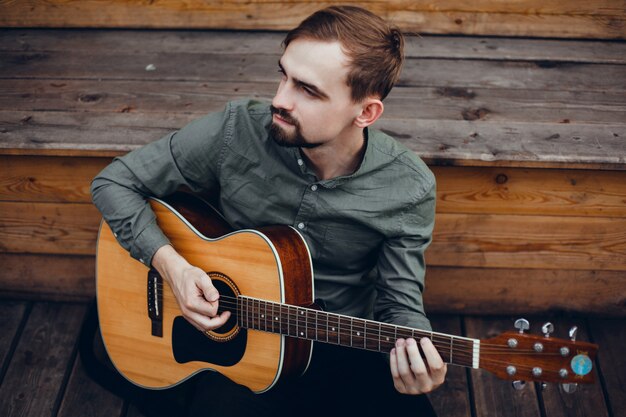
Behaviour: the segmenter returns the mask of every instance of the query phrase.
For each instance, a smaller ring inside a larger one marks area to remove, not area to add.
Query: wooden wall
[[[386,101],[385,117],[375,126],[387,131],[425,159],[438,177],[437,215],[434,242],[427,254],[428,272],[426,298],[428,312],[495,313],[527,313],[558,309],[626,316],[626,42],[426,36],[409,40],[403,78]],[[0,32],[0,284],[0,295],[40,298],[83,299],[93,295],[95,239],[100,217],[89,198],[89,180],[114,157],[154,140],[209,112],[221,109],[227,100],[243,97],[272,98],[277,84],[276,63],[280,54],[281,33],[218,32],[209,31],[53,30],[8,29]],[[157,70],[145,71],[149,63]]]
[[[484,313],[491,312],[532,313],[551,308],[626,316],[625,282],[626,262],[619,262],[626,257],[624,186],[626,182],[626,171],[609,171],[562,169],[432,166],[438,181],[437,221],[433,244],[427,253],[428,273],[426,302],[430,312]],[[94,251],[100,215],[91,203],[89,192],[90,181],[112,158],[101,157],[0,155],[0,263],[3,267],[2,294],[59,299],[85,299],[93,294]]]
[[[0,26],[11,27],[81,27],[215,29],[280,30],[289,29],[316,10],[335,3],[361,5],[388,19],[407,31],[432,34],[450,34],[612,39],[626,37],[626,0],[518,0],[477,0],[473,1],[455,0],[420,0],[414,1],[398,0],[382,1],[378,0],[333,2],[296,0],[287,1],[251,0],[220,1],[210,0],[46,0],[0,0]]]

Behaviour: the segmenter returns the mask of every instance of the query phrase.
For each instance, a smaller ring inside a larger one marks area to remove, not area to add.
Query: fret
[[[381,329],[380,346],[381,346],[379,350],[382,352],[390,352],[393,347],[395,346],[395,342],[397,338],[397,326],[392,325],[388,324],[384,324],[380,324]],[[392,334],[394,335],[392,338]]]
[[[316,309],[315,314],[315,340],[318,340],[318,312]]]
[[[366,338],[365,336],[366,332],[366,328],[365,321],[356,317],[352,322],[352,346],[359,348],[366,348]]]
[[[287,318],[286,335],[291,335],[291,326],[292,328],[291,317],[292,313],[291,310],[291,306],[287,306]]]
[[[343,346],[351,346],[352,329],[351,322],[351,318],[342,316],[339,316],[339,323],[338,327],[339,337],[339,344]]]
[[[354,346],[353,345],[353,319],[354,318],[350,317],[350,347]]]
[[[276,312],[274,308],[274,307],[276,304],[275,303],[271,303],[270,306],[270,314],[268,318],[270,322],[271,324],[272,322],[272,333],[276,333],[276,327],[274,324],[276,316]]]
[[[318,312],[318,329],[317,340],[324,341],[328,343],[329,341],[329,323],[328,314],[324,312]]]
[[[328,334],[327,341],[333,344],[339,344],[339,334],[338,330],[339,326],[339,321],[338,316],[331,314],[327,314],[327,318],[328,322],[327,329]]]
[[[450,346],[449,363],[453,363],[453,351],[454,337],[450,337]]]
[[[266,301],[264,302],[263,303],[263,314],[261,317],[263,320],[263,328],[266,332],[267,330],[267,301]]]
[[[369,321],[365,321],[364,330],[364,340],[365,338],[364,347],[365,349],[375,351],[380,351],[380,327],[378,323]]]

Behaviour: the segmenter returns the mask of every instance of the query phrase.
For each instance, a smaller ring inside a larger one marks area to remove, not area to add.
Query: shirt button
[[[297,162],[299,166],[302,166],[304,163],[302,159],[298,159]]]
[[[315,184],[314,184],[309,188],[313,191],[316,191],[318,188],[319,187]]]
[[[302,223],[298,223],[297,227],[301,230],[303,230],[305,228],[305,224],[301,222]]]

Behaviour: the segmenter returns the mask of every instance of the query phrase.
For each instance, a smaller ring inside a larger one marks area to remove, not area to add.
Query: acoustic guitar
[[[543,337],[524,333],[524,322],[517,323],[521,332],[507,332],[493,338],[481,340],[410,328],[322,311],[314,305],[312,261],[305,240],[294,228],[285,226],[233,231],[225,220],[206,202],[190,195],[178,194],[165,200],[151,199],[150,203],[157,216],[157,222],[176,250],[192,264],[201,268],[209,274],[220,293],[219,309],[232,311],[230,319],[222,328],[206,333],[199,332],[183,318],[173,293],[156,271],[135,260],[119,245],[107,224],[102,221],[97,242],[97,301],[101,332],[107,352],[118,371],[134,384],[147,388],[158,389],[171,387],[204,370],[216,371],[258,393],[267,391],[283,379],[303,374],[311,360],[313,341],[389,353],[398,338],[430,338],[445,361],[449,364],[486,369],[501,379],[554,382],[569,384],[594,382],[593,365],[598,347],[594,344],[550,337],[549,329]]]

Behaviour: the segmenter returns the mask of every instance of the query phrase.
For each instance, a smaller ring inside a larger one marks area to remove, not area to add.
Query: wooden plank
[[[544,214],[564,216],[579,216],[626,217],[626,206],[622,203],[626,197],[623,185],[626,181],[626,171],[551,170],[483,167],[443,167],[432,167],[437,179],[437,213],[453,213]],[[91,203],[89,185],[94,176],[110,162],[111,158],[96,158],[0,155],[0,165],[6,168],[0,174],[0,201],[27,202],[74,202]]]
[[[41,253],[71,255],[93,255],[95,251],[96,238],[101,216],[95,207],[90,204],[69,204],[2,202],[0,208],[2,215],[0,219],[0,251],[16,253]]]
[[[626,322],[622,319],[608,319],[594,318],[590,320],[590,331],[592,339],[595,343],[599,344],[600,348],[597,360],[601,369],[602,378],[607,396],[607,403],[609,407],[611,416],[619,416],[626,408],[626,359],[623,353],[623,349],[626,343]]]
[[[518,314],[541,313],[549,310],[578,312],[588,314],[597,314],[626,317],[626,282],[623,271],[617,271],[554,269],[547,270],[535,269],[479,268],[455,267],[439,267],[429,264],[430,256],[427,251],[427,261],[426,290],[423,295],[427,313],[489,314]]]
[[[452,214],[441,213],[438,217],[427,259],[429,265],[501,268],[592,270],[603,270],[626,271],[626,246],[626,220],[621,218],[567,217],[511,215]]]
[[[518,123],[512,122],[489,122],[417,120],[397,120],[383,119],[376,123],[377,128],[391,135],[432,165],[487,164],[497,166],[499,161],[506,162],[506,166],[515,166],[567,168],[626,169],[626,156],[623,152],[623,139],[626,135],[625,125],[584,125]]]
[[[0,321],[0,387],[1,387],[4,377],[13,353],[13,350],[17,343],[21,326],[28,311],[28,304],[25,302],[18,302],[4,301],[0,303],[0,317],[3,317]],[[0,393],[2,393],[2,389],[0,388]]]
[[[611,169],[626,170],[626,155],[621,151],[626,133],[626,125],[545,124],[456,121],[445,121],[385,118],[373,126],[393,136],[432,165],[487,165],[529,166],[590,169]],[[155,140],[175,130],[196,119],[198,115],[173,113],[116,113],[94,114],[82,112],[28,112],[0,110],[0,154],[109,156],[123,153]],[[90,140],[85,142],[85,133],[88,129]]]
[[[228,101],[240,98],[258,98],[270,101],[276,92],[277,82],[212,82],[107,80],[94,80],[0,79],[0,109],[27,111],[64,111],[134,113],[161,112],[194,113],[199,117],[209,112],[221,110]],[[486,88],[432,87],[399,87],[395,88],[385,100],[385,118],[398,119],[467,120],[498,122],[518,122],[580,124],[622,124],[626,117],[626,100],[623,93],[611,91],[594,92],[519,90],[513,92],[507,89]]]
[[[146,30],[141,31],[120,29],[116,30],[95,30],[1,29],[0,34],[0,51],[79,51],[114,51],[123,52],[134,51],[153,52],[174,51],[191,53],[238,54],[264,54],[277,55],[283,53],[280,45],[287,32],[196,31]],[[415,36],[406,35],[405,54],[407,58],[477,59],[500,60],[599,63],[626,64],[626,45],[621,42],[606,41],[503,38],[499,37]]]
[[[0,296],[7,298],[38,300],[76,301],[87,301],[95,297],[95,256],[48,255],[44,254],[22,254],[0,253],[0,265],[4,266],[0,279]]]
[[[626,284],[621,271],[577,271],[561,269],[549,270],[505,269],[454,267],[438,267],[428,264],[424,302],[429,313],[485,314],[515,314],[538,313],[550,310],[561,310],[626,317],[626,306],[624,299]],[[0,262],[6,269],[0,280],[0,296],[32,300],[87,301],[95,295],[94,256],[69,256],[34,254],[15,254],[1,253]]]
[[[488,167],[455,167],[433,166],[432,168],[437,180],[437,213],[514,214],[524,214],[570,216],[590,216],[619,217],[626,220],[626,206],[624,202],[626,198],[626,171],[555,170]]]
[[[468,388],[467,372],[465,368],[457,366],[448,365],[448,370],[444,384],[436,390],[432,392],[428,395],[433,407],[439,416],[471,417],[471,407]],[[429,316],[430,321],[434,331],[455,335],[462,336],[461,325],[461,318],[458,316]]]
[[[565,393],[559,385],[549,384],[546,389],[541,392],[541,397],[546,416],[555,417],[584,417],[588,416],[601,417],[609,417],[600,380],[593,384],[582,384],[577,387],[577,391],[573,394]],[[554,337],[564,338],[569,339],[568,330],[573,326],[578,326],[577,340],[590,341],[585,321],[580,317],[574,318],[573,317],[547,317],[535,320],[536,324],[534,333],[541,334],[540,329],[541,324],[546,321],[552,322],[555,326],[555,330]],[[595,365],[597,369],[598,360]],[[599,350],[602,351],[602,345]]]
[[[74,362],[67,386],[66,392],[64,396],[57,417],[72,417],[76,416],[93,417],[98,417],[121,416],[124,409],[124,400],[108,391],[99,385],[88,376],[81,362],[79,355]]]
[[[55,415],[58,400],[63,391],[67,369],[74,357],[74,349],[80,325],[85,313],[85,305],[37,303],[31,312],[2,385],[2,395],[0,395],[0,416],[34,416]],[[35,388],[37,395],[32,395]]]
[[[527,384],[523,390],[514,390],[509,382],[497,379],[494,375],[482,370],[471,370],[471,381],[476,417],[491,416],[507,417],[511,416],[520,417],[537,417],[541,416],[537,395],[534,384]],[[512,329],[512,322],[509,318],[495,317],[465,317],[466,336],[481,339],[491,337]]]
[[[150,52],[134,51],[79,51],[5,52],[1,53],[0,78],[7,78],[92,79],[129,79],[159,81],[164,80],[175,81],[183,79],[188,81],[205,82],[210,80],[228,82],[278,82],[276,69],[279,55],[192,53],[173,51]],[[515,90],[603,91],[610,90],[626,92],[626,69],[625,65],[533,61],[529,62],[456,59],[410,59],[405,61],[399,85],[420,87],[425,86],[479,88],[503,88]],[[154,65],[155,70],[145,71],[148,64]]]
[[[27,202],[78,202],[91,203],[90,185],[91,181],[111,160],[110,158],[69,158],[25,156],[20,157],[0,155],[0,166],[4,167],[0,174],[0,201]]]
[[[31,0],[16,3],[5,0],[0,3],[0,26],[53,27],[128,27],[262,29],[284,30],[295,26],[305,17],[315,11],[333,3],[308,1],[298,2],[211,2],[191,0],[182,5],[174,0],[159,1],[148,5],[143,2],[109,1],[104,8],[102,3],[97,1],[63,2],[59,0],[42,3]],[[455,33],[526,36],[601,38],[624,37],[624,10],[609,0],[599,4],[579,1],[563,3],[552,0],[548,2],[529,0],[522,2],[505,2],[490,0],[468,3],[451,1],[435,6],[429,1],[412,2],[409,7],[401,0],[386,2],[356,2],[387,18],[405,30],[427,33]]]
[[[581,270],[607,270],[626,271],[626,263],[619,261],[626,256],[626,223],[623,218],[605,218],[470,214],[457,214],[439,213],[428,258],[429,264],[435,266],[456,266],[502,268],[556,269]],[[3,214],[0,224],[0,250],[12,253],[39,253],[81,255],[90,255],[94,253],[100,214],[92,204],[73,204],[0,202],[0,210]]]

